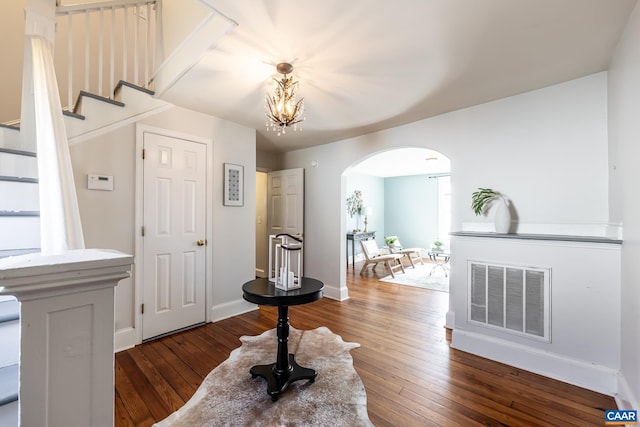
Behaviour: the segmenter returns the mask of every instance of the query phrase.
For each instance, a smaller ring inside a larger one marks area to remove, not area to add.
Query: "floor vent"
[[[523,267],[492,264],[474,261],[469,261],[468,268],[469,276],[468,280],[469,298],[468,316],[470,322],[533,338],[550,342],[550,268]]]

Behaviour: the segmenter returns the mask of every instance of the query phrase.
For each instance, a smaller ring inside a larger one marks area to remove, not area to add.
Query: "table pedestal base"
[[[288,354],[288,360],[289,364],[288,369],[281,372],[278,370],[275,363],[267,365],[258,365],[251,368],[250,371],[252,378],[261,377],[267,380],[267,392],[271,397],[273,401],[277,401],[279,394],[285,391],[291,383],[300,380],[308,379],[310,383],[314,382],[317,375],[316,371],[312,369],[301,367],[296,363],[294,354]]]

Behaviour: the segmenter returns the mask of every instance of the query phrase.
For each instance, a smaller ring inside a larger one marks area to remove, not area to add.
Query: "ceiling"
[[[353,172],[368,175],[381,177],[385,178],[390,177],[414,175],[429,175],[450,174],[450,162],[449,158],[438,152],[432,150],[421,148],[399,148],[378,153],[364,160],[349,170],[349,174]]]
[[[403,124],[573,79],[607,69],[614,49],[636,0],[324,0],[257,0],[251,1],[209,0],[219,11],[237,22],[238,26],[200,60],[164,97],[173,103],[257,129],[257,149],[265,151],[286,151],[328,143]],[[264,98],[279,62],[291,62],[294,67],[294,76],[299,82],[299,95],[305,97],[306,115],[303,130],[279,136],[265,128]]]

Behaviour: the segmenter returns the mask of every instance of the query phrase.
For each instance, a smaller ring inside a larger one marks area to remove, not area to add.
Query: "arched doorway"
[[[362,207],[358,213],[345,214],[344,225],[346,232],[346,268],[359,271],[364,259],[360,246],[359,239],[375,239],[378,247],[383,249],[387,244],[384,236],[398,236],[403,246],[424,248],[423,257],[429,261],[428,251],[439,241],[443,250],[448,251],[451,222],[451,209],[450,162],[448,157],[439,152],[424,148],[411,148],[398,148],[375,153],[354,164],[344,172],[346,186],[342,197],[346,200],[357,193],[362,199]],[[432,266],[426,268],[414,269],[406,277],[406,282],[413,282],[413,276],[420,276],[419,281],[425,285],[435,280],[428,279],[422,280],[424,272],[428,275]],[[381,266],[373,272],[384,280],[389,279],[384,277],[388,272]],[[445,276],[437,287],[444,289],[448,287],[448,277]],[[435,261],[442,262],[444,258],[440,258]],[[444,269],[439,269],[437,273],[442,273]]]

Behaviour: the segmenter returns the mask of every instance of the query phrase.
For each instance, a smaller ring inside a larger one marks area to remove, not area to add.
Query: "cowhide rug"
[[[240,338],[242,345],[231,352],[229,358],[210,372],[194,395],[183,407],[155,425],[156,427],[183,426],[187,427],[218,426],[372,426],[367,413],[365,388],[354,368],[350,350],[360,347],[358,343],[348,343],[325,327],[304,332],[290,327],[289,353],[295,353],[297,364],[317,370],[315,383],[309,383],[305,380],[294,382],[274,403],[266,391],[266,381],[260,377],[253,379],[249,371],[253,365],[275,363],[277,348],[276,329],[269,330],[258,336],[244,336]]]

